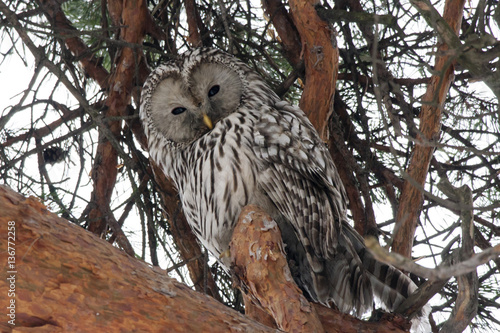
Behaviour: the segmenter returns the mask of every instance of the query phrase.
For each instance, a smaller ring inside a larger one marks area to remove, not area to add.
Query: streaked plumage
[[[375,294],[390,311],[400,304],[416,287],[410,279],[394,268],[375,261],[365,249],[363,239],[346,221],[347,200],[344,188],[328,151],[302,110],[278,98],[258,74],[234,57],[215,49],[197,49],[186,53],[177,60],[161,66],[152,72],[143,89],[140,115],[148,139],[150,156],[176,184],[188,222],[203,245],[216,257],[228,249],[233,229],[242,208],[248,204],[257,204],[265,210],[277,221],[282,233],[292,274],[297,283],[312,300],[328,305],[334,302],[342,311],[360,314],[372,308]],[[211,119],[213,130],[207,121],[206,115]],[[222,260],[227,269],[229,263]]]

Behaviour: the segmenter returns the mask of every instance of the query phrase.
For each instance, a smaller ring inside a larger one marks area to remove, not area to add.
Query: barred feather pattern
[[[269,213],[280,227],[292,275],[299,286],[311,300],[330,306],[334,304],[342,311],[360,315],[373,307],[374,295],[387,310],[393,310],[416,289],[416,285],[405,275],[395,268],[376,261],[366,249],[362,237],[348,224],[346,193],[328,150],[301,109],[279,99],[258,74],[236,58],[216,49],[202,48],[185,53],[177,59],[155,69],[148,78],[142,91],[140,115],[148,141],[150,156],[173,181],[177,187],[187,220],[201,243],[217,258],[227,249],[241,209],[247,204],[257,204]],[[229,263],[223,257],[220,262],[229,270]],[[212,121],[207,123],[206,116]]]

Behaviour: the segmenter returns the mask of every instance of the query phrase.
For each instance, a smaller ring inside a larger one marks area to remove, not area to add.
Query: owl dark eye
[[[178,115],[184,112],[185,110],[186,112],[186,108],[182,107],[178,107],[174,108],[171,112],[173,113],[171,114]]]
[[[220,86],[219,85],[215,85],[211,87],[208,93],[208,97],[211,97],[215,95],[219,92],[220,88]]]

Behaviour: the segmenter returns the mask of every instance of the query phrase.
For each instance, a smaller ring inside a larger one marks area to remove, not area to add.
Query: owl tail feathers
[[[356,316],[360,316],[370,310],[373,305],[373,295],[369,278],[362,268],[362,263],[357,256],[353,256],[353,252],[348,250],[342,246],[338,246],[340,251],[336,254],[335,259],[326,263],[325,267],[328,281],[324,283],[322,288],[315,287],[315,291],[326,291],[326,293],[321,293],[317,296],[321,299],[335,300],[333,301],[340,311],[347,313],[353,312]],[[322,277],[320,274],[315,274],[315,283]]]
[[[382,308],[389,311],[393,311],[407,299],[409,295],[416,291],[418,287],[409,277],[393,266],[382,263],[374,259],[370,252],[366,248],[363,240],[359,234],[350,227],[343,227],[343,232],[345,236],[350,242],[358,255],[369,278],[373,293]],[[427,304],[417,315],[417,317],[411,320],[412,326],[411,332],[427,333],[432,331],[428,319],[431,308]]]
[[[427,303],[422,309],[420,315],[417,317],[411,320],[411,332],[420,333],[427,333],[432,332],[432,329],[429,320],[429,315],[431,311],[431,306]]]

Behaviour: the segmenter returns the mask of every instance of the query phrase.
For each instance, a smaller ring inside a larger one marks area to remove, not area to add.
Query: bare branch
[[[397,253],[389,253],[386,249],[382,248],[376,239],[372,237],[365,238],[365,243],[367,247],[377,260],[394,266],[405,271],[411,272],[421,277],[431,280],[445,280],[454,276],[458,276],[475,271],[477,267],[500,256],[500,244],[479,253],[474,254],[470,259],[451,266],[443,266],[441,265],[433,269],[427,268],[417,264],[410,259]]]
[[[450,333],[464,330],[470,323],[477,314],[478,304],[478,278],[476,270],[471,270],[470,272],[457,276],[458,288],[458,293],[454,308],[449,318],[442,327],[441,332],[446,333]],[[461,215],[462,245],[458,252],[458,260],[463,262],[470,258],[474,258],[474,231],[473,204],[472,193],[469,187],[465,185],[460,188],[453,187],[447,178],[442,177],[438,186],[449,198],[460,203],[461,208]]]
[[[477,36],[471,43],[462,44],[455,32],[457,27],[447,21],[445,17],[442,17],[429,0],[410,0],[410,3],[420,12],[427,22],[438,34],[443,41],[448,45],[454,56],[462,66],[466,68],[476,77],[484,81],[496,96],[500,100],[500,72],[492,70],[495,65],[488,62],[498,57],[500,53],[500,42],[490,35],[481,37]],[[485,52],[481,51],[481,46],[495,46],[495,50],[490,50]]]

